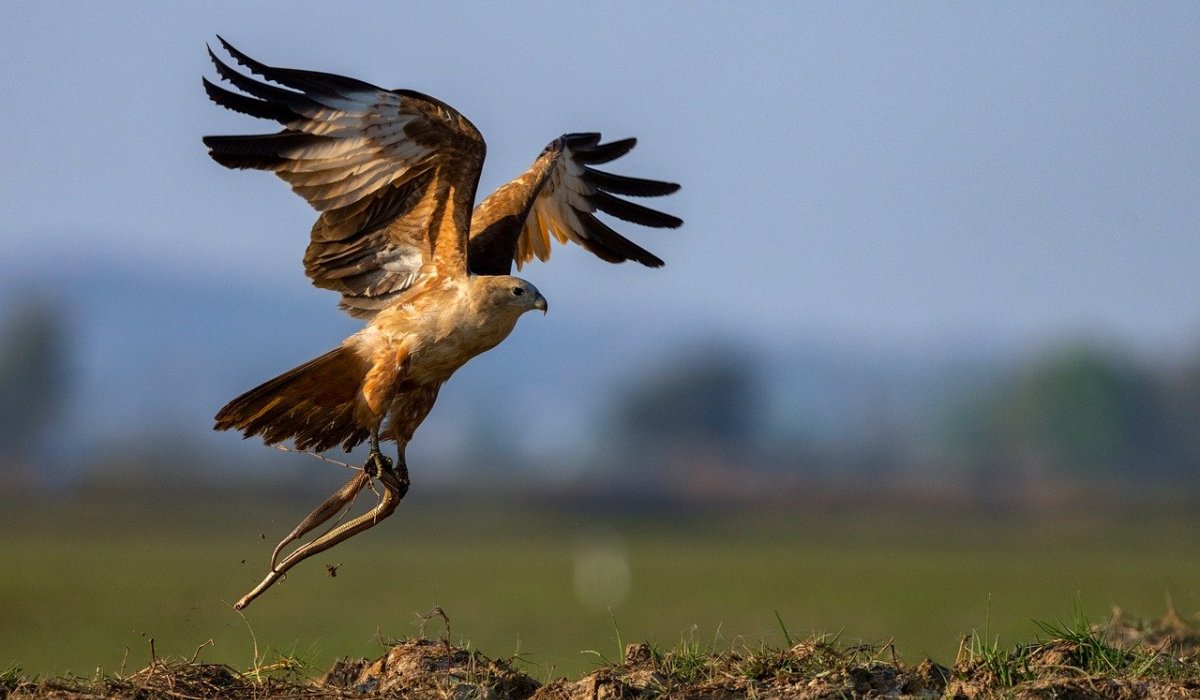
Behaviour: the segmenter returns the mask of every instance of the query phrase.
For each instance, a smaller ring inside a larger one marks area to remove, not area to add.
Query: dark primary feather
[[[600,141],[603,135],[599,132],[575,132],[565,134],[546,148],[548,150],[557,146],[564,144],[574,150],[587,149],[594,148]]]
[[[266,84],[238,72],[226,64],[209,47],[208,52],[210,59],[214,65],[218,74],[221,78],[249,95],[289,109],[296,116],[300,116],[299,108],[317,108],[317,104],[303,94]]]
[[[677,217],[616,197],[598,188],[590,198],[599,210],[629,222],[656,228],[676,228],[682,224],[682,220]],[[585,173],[584,181],[594,185]]]
[[[219,135],[203,137],[203,143],[210,148],[210,157],[225,167],[273,170],[287,163],[289,159],[283,155],[298,149],[302,149],[322,143],[325,137],[302,133],[285,131],[273,134],[251,135]]]
[[[355,316],[368,317],[413,286],[422,270],[438,269],[439,274],[466,274],[466,235],[439,246],[435,240],[441,216],[461,219],[464,229],[484,155],[483,139],[473,125],[448,105],[411,90],[388,91],[363,81],[328,73],[269,66],[242,53],[222,38],[220,44],[247,75],[208,50],[217,74],[241,93],[204,81],[206,93],[217,104],[240,113],[281,123],[285,128],[277,133],[209,136],[204,139],[212,158],[226,167],[273,171],[321,214],[313,227],[304,267],[315,285],[341,293],[342,307]],[[427,265],[436,259],[443,263],[435,268]]]
[[[296,115],[284,105],[272,103],[265,100],[254,98],[227,90],[211,82],[206,78],[201,78],[207,95],[215,103],[226,108],[254,117],[273,120],[282,124],[294,119]]]
[[[621,262],[631,259],[648,267],[661,267],[665,264],[663,260],[628,239],[591,214],[581,214],[580,218],[589,236],[583,240],[584,247],[608,262]]]
[[[668,195],[679,189],[679,184],[612,174],[592,168],[587,164],[607,162],[631,151],[637,139],[629,138],[602,144],[599,132],[566,134],[552,142],[526,173],[502,187],[477,208],[473,220],[470,256],[471,269],[477,274],[508,274],[514,262],[519,266],[533,257],[545,260],[549,254],[551,238],[573,241],[604,260],[615,263],[632,260],[651,267],[663,266],[662,260],[615,230],[594,215],[598,210],[626,221],[654,228],[675,228],[683,223],[678,217],[622,199],[616,195],[648,197]]]
[[[628,138],[601,145],[585,146],[578,148],[567,143],[578,155],[578,161],[587,164],[601,164],[610,162],[628,153],[636,144],[636,138]]]
[[[585,180],[596,187],[612,194],[647,197],[662,196],[674,193],[680,189],[680,184],[674,183],[623,176],[597,170],[584,166]]]
[[[282,85],[306,92],[319,91],[331,94],[347,94],[359,91],[380,91],[384,89],[364,81],[335,74],[306,70],[272,67],[253,59],[234,47],[222,37],[218,35],[218,39],[224,48],[238,63],[256,74]]]

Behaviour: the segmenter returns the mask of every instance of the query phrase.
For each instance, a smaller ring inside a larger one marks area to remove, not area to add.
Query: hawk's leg
[[[374,476],[384,488],[379,503],[372,510],[334,528],[312,541],[299,547],[271,569],[267,576],[251,591],[241,598],[235,605],[235,609],[241,610],[275,583],[291,568],[305,559],[326,550],[347,539],[370,528],[390,515],[407,492],[409,485],[408,473],[404,451],[405,445],[400,444],[398,451],[398,469],[394,469],[391,460],[379,453],[377,439],[372,439],[372,450],[364,467],[364,473],[358,475],[320,506],[302,522],[281,545],[291,541],[326,520],[368,483],[370,476]]]
[[[407,442],[397,437],[397,462],[393,463],[391,459],[381,453],[378,447],[378,437],[373,435],[371,450],[364,466],[364,472],[373,478],[382,479],[383,473],[390,473],[400,489],[396,500],[402,499],[406,493],[410,484],[408,470],[406,462],[406,450]]]
[[[370,438],[370,451],[364,466],[364,471],[366,475],[378,479],[383,472],[392,470],[393,464],[392,460],[381,453],[379,446],[379,440],[377,431],[372,431]],[[401,446],[398,451],[402,463],[403,461],[403,447]]]

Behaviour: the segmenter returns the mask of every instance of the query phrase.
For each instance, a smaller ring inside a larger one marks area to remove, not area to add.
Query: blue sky
[[[300,263],[314,213],[280,181],[266,173],[226,171],[206,158],[202,134],[268,131],[273,125],[221,110],[206,100],[199,77],[213,74],[203,47],[218,33],[266,63],[342,73],[382,85],[418,89],[455,105],[482,130],[490,148],[480,190],[488,191],[524,169],[547,142],[562,132],[593,130],[641,139],[637,150],[611,167],[622,174],[679,181],[683,191],[656,203],[687,221],[680,231],[621,229],[668,262],[663,270],[608,265],[575,248],[524,269],[554,308],[548,317],[524,320],[510,341],[462,370],[422,432],[451,438],[493,411],[474,397],[512,392],[526,444],[562,443],[598,428],[596,397],[699,337],[741,340],[777,359],[815,342],[870,354],[1021,354],[1079,338],[1168,359],[1197,352],[1200,340],[1200,3],[777,3],[743,4],[575,3],[205,3],[10,3],[0,8],[0,143],[4,204],[0,209],[0,313],[28,294],[52,299],[79,324],[80,399],[74,428],[82,441],[118,434],[149,416],[210,440],[210,415],[229,397],[334,345],[359,325],[337,313],[335,295],[310,287]]]
[[[685,189],[662,204],[688,222],[679,232],[631,231],[669,263],[663,272],[602,265],[576,250],[526,272],[564,314],[632,315],[649,328],[715,327],[769,341],[809,334],[911,348],[978,337],[1004,344],[1035,344],[1066,335],[1094,336],[1149,350],[1191,348],[1200,337],[1200,10],[1196,3],[794,4],[441,4],[204,4],[5,3],[1,25],[4,197],[0,226],[10,266],[24,261],[44,274],[113,261],[206,280],[288,288],[306,287],[299,263],[313,213],[281,183],[265,174],[226,172],[205,158],[200,135],[270,127],[206,103],[198,78],[209,71],[203,45],[217,32],[265,62],[351,74],[387,87],[412,87],[443,98],[471,118],[490,141],[483,190],[521,171],[549,139],[564,131],[593,130],[642,140],[618,171],[681,181]],[[335,300],[314,292],[314,314]]]

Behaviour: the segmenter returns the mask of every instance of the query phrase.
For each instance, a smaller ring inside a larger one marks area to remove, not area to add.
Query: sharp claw
[[[364,465],[364,472],[369,476],[373,478],[380,478],[381,473],[392,471],[393,465],[393,461],[376,449],[372,449]]]

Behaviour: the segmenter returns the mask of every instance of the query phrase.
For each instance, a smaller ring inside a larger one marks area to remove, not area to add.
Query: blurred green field
[[[298,567],[286,581],[251,605],[244,620],[230,605],[262,576],[273,543],[307,511],[300,503],[264,505],[94,499],[86,503],[6,503],[0,510],[0,669],[16,664],[27,673],[88,675],[97,670],[137,669],[149,661],[149,639],[154,637],[158,654],[191,656],[199,645],[214,640],[199,658],[245,668],[254,663],[254,647],[299,656],[323,670],[338,656],[377,654],[380,638],[415,635],[419,614],[439,605],[450,615],[452,635],[495,657],[520,653],[538,676],[578,674],[596,664],[594,650],[614,659],[620,639],[672,643],[691,633],[702,639],[783,642],[776,611],[795,637],[826,630],[846,640],[889,641],[907,658],[953,659],[961,633],[985,626],[1008,642],[1032,639],[1038,630],[1030,620],[1063,617],[1077,601],[1098,620],[1118,604],[1129,614],[1159,617],[1169,594],[1183,615],[1200,611],[1200,549],[1195,546],[1200,517],[1156,514],[985,517],[927,513],[851,514],[791,512],[708,513],[653,518],[592,514],[579,517],[500,498],[493,505],[437,503],[412,493],[389,522]],[[323,564],[340,564],[337,577],[327,576]]]

